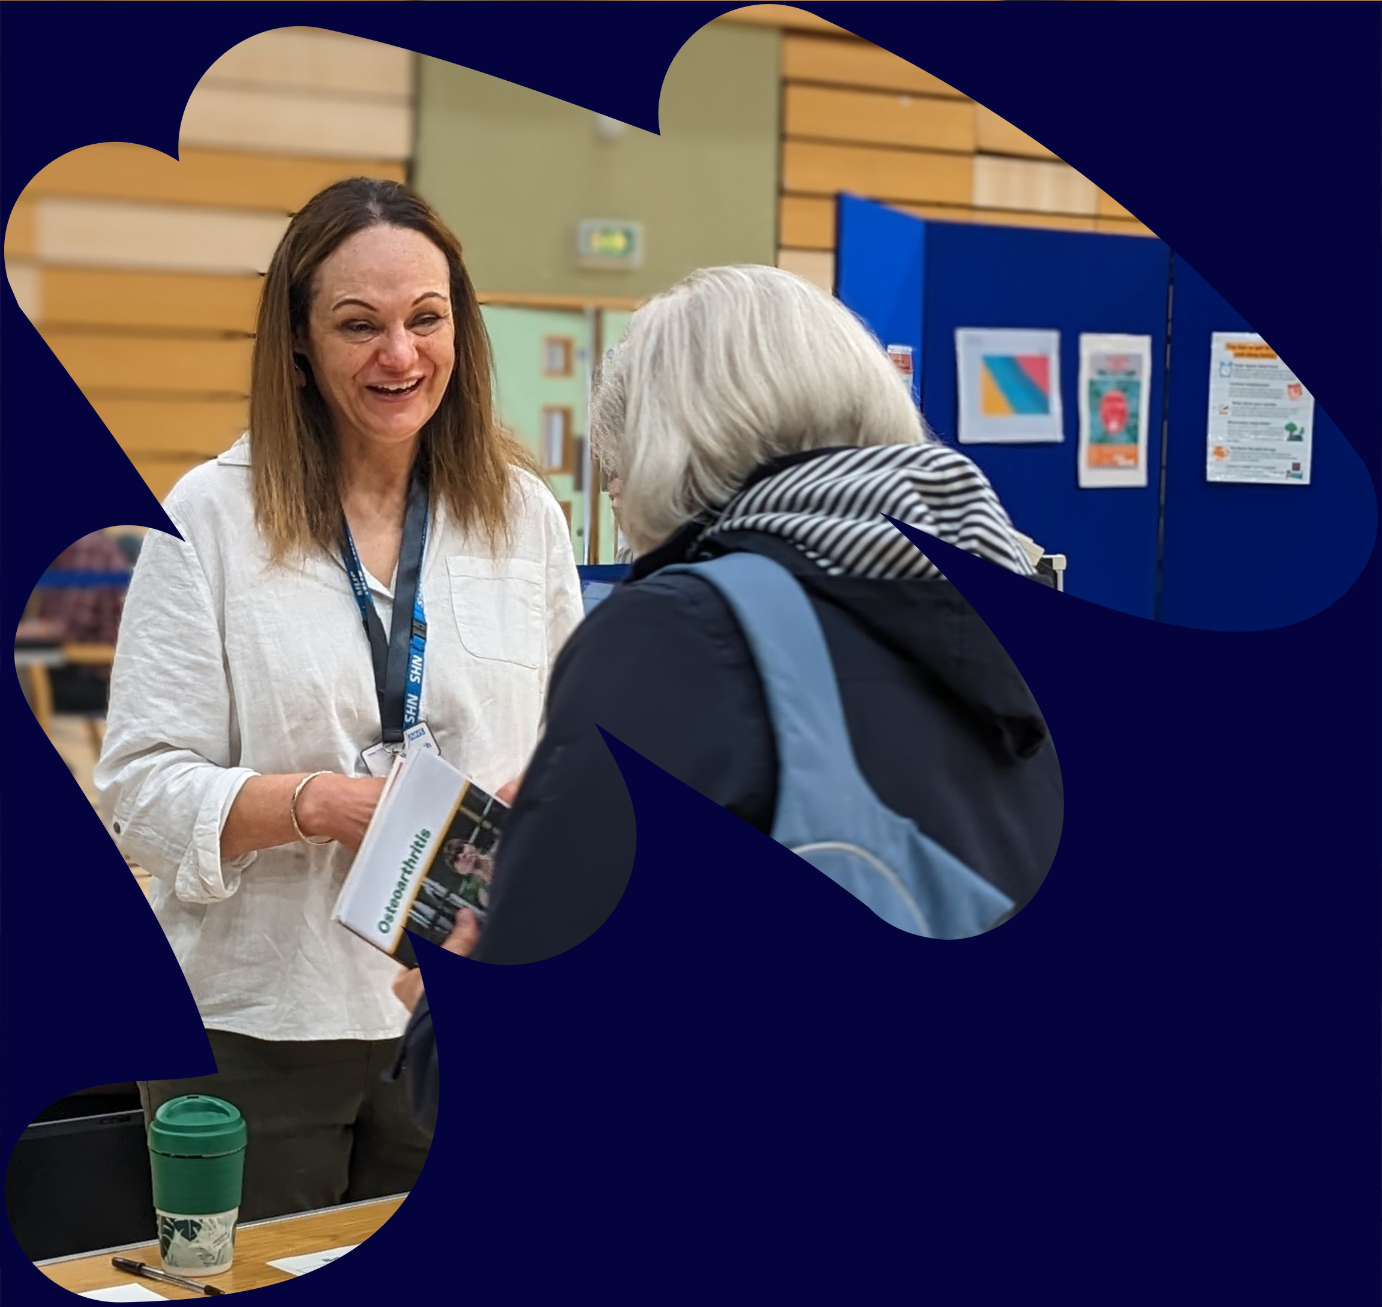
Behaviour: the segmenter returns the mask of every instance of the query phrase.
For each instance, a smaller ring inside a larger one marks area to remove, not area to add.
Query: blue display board
[[[837,202],[837,255],[835,269],[836,296],[864,320],[885,346],[898,344],[911,346],[914,366],[913,389],[917,396],[922,350],[926,224],[915,217],[869,200],[841,193]]]
[[[1152,239],[933,222],[926,222],[921,397],[926,417],[940,438],[954,443],[958,435],[956,328],[1018,328],[1060,331],[1064,442],[1047,444],[957,446],[986,472],[1016,525],[1050,552],[1068,555],[1067,593],[1134,615],[1155,617],[1159,504],[1160,436],[1169,256],[1166,245]],[[1083,332],[1142,334],[1152,337],[1148,487],[1082,490],[1077,480],[1079,335]]]
[[[1171,384],[1168,409],[1167,465],[1161,619],[1178,625],[1221,630],[1256,630],[1292,624],[1327,608],[1353,584],[1374,547],[1378,501],[1364,462],[1316,402],[1310,485],[1211,484],[1206,476],[1211,336],[1213,332],[1253,329],[1200,275],[1177,257],[1174,264]]]
[[[1376,541],[1377,495],[1363,462],[1317,403],[1310,486],[1228,485],[1208,482],[1205,473],[1211,332],[1251,328],[1201,277],[1154,239],[924,221],[872,201],[840,196],[836,285],[839,296],[885,341],[913,344],[921,405],[937,437],[955,444],[985,470],[1019,529],[1069,560],[1066,592],[1134,615],[1215,631],[1265,629],[1301,621],[1333,603],[1358,576]],[[955,331],[961,327],[1059,330],[1065,440],[1061,444],[959,445]],[[1077,476],[1079,335],[1090,332],[1146,335],[1152,337],[1148,486],[1134,489],[1080,489]],[[1170,386],[1164,377],[1168,322],[1171,336]]]

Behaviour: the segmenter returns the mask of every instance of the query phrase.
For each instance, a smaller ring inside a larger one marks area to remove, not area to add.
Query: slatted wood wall
[[[231,445],[245,426],[251,338],[261,276],[292,212],[329,182],[360,173],[404,180],[413,149],[415,56],[405,50],[314,29],[295,28],[258,35],[227,52],[206,74],[189,100],[181,128],[179,160],[129,144],[103,144],[74,151],[45,168],[26,189],[5,231],[6,266],[16,297],[160,498],[185,471]]]
[[[232,444],[246,420],[250,338],[261,275],[291,213],[324,184],[358,173],[404,179],[413,153],[416,57],[406,50],[306,27],[259,34],[228,52],[205,75],[189,101],[182,124],[179,161],[136,145],[106,144],[79,149],[49,165],[26,189],[5,230],[6,269],[16,297],[160,497],[185,470]],[[970,99],[896,56],[790,6],[758,6],[725,17],[782,26],[779,262],[829,287],[834,279],[834,194],[847,189],[936,218],[1145,234],[1146,229],[1109,197],[1030,138]]]
[[[1146,235],[1152,234],[1119,204],[1029,136],[938,79],[881,48],[842,32],[785,30],[782,41],[782,129],[778,263],[829,288],[833,281],[835,240],[835,194],[844,190],[891,204],[928,218]]]

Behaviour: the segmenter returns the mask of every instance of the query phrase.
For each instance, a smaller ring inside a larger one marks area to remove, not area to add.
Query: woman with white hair
[[[551,957],[590,936],[616,907],[633,862],[634,822],[628,792],[597,725],[665,770],[766,833],[773,830],[779,776],[772,724],[754,659],[732,611],[712,586],[670,566],[745,551],[766,556],[790,572],[810,600],[830,653],[857,764],[877,796],[1021,908],[1037,890],[1054,856],[1062,823],[1061,775],[1039,709],[1002,647],[956,590],[884,516],[891,516],[1027,577],[1034,569],[983,473],[962,454],[929,438],[906,384],[876,339],[845,307],[808,282],[773,268],[744,265],[699,271],[640,309],[606,362],[592,399],[591,435],[607,471],[621,482],[620,521],[635,556],[632,574],[579,627],[553,668],[545,732],[523,782],[497,858],[490,910],[472,956],[499,963]]]

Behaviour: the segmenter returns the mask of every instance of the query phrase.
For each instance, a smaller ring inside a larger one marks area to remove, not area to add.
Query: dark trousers
[[[274,1042],[208,1029],[218,1069],[215,1075],[176,1080],[139,1082],[146,1124],[161,1104],[186,1093],[206,1093],[235,1104],[247,1123],[248,1136],[240,1220],[249,1221],[410,1191],[430,1148],[431,1138],[412,1118],[404,1084],[382,1078],[394,1067],[398,1041]]]

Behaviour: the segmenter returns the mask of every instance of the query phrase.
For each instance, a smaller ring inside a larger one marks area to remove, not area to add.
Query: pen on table
[[[142,1278],[147,1278],[191,1290],[206,1295],[220,1295],[226,1293],[224,1289],[153,1268],[141,1262],[114,1256],[111,1263],[118,1269]]]

